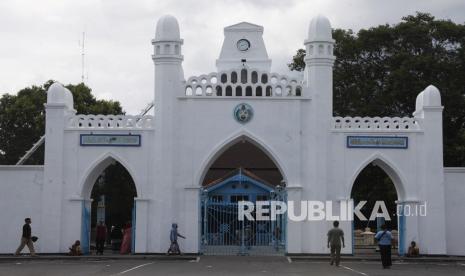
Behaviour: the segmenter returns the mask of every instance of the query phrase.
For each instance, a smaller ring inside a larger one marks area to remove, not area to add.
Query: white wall
[[[445,168],[445,185],[446,207],[446,219],[447,255],[465,255],[465,241],[464,236],[465,226],[465,222],[463,214],[465,209],[465,168]]]
[[[188,237],[179,243],[184,252],[195,253],[199,250],[199,191],[204,173],[220,152],[242,137],[246,137],[263,149],[281,170],[286,181],[290,200],[341,200],[349,198],[352,184],[360,171],[373,160],[380,159],[395,183],[402,201],[417,204],[426,200],[431,208],[431,216],[407,221],[406,240],[418,240],[423,254],[446,254],[445,227],[447,221],[447,242],[450,254],[464,254],[465,244],[458,229],[465,229],[465,222],[453,217],[462,213],[464,205],[461,201],[465,194],[464,169],[448,169],[444,182],[442,159],[442,108],[438,102],[433,106],[423,106],[421,101],[417,102],[416,129],[402,129],[394,126],[375,128],[335,130],[332,124],[332,39],[320,47],[329,51],[316,51],[309,56],[302,96],[242,97],[223,97],[200,95],[184,96],[185,84],[181,63],[183,58],[180,54],[174,55],[154,54],[156,103],[154,126],[114,125],[114,118],[100,121],[95,118],[84,120],[79,124],[69,123],[75,112],[63,102],[49,100],[47,106],[45,168],[21,166],[0,167],[0,229],[6,229],[6,239],[0,240],[0,252],[12,252],[18,244],[24,217],[32,217],[33,232],[42,238],[42,252],[66,252],[69,245],[81,236],[81,201],[88,199],[95,179],[111,158],[120,162],[133,177],[137,190],[136,252],[140,253],[151,252],[166,252],[169,245],[169,231],[172,223],[177,222],[181,233]],[[288,253],[328,253],[324,238],[331,223],[318,222],[288,223]],[[345,143],[348,134],[363,135],[409,136],[409,149],[348,149]],[[78,138],[81,133],[142,134],[142,147],[81,147]],[[243,125],[234,120],[233,111],[236,105],[244,101],[253,107],[255,117],[249,122]],[[344,253],[350,252],[350,224],[341,224],[346,233],[348,243]],[[331,36],[331,29],[321,17],[318,22],[326,29],[327,35]],[[182,40],[170,41],[181,48]],[[235,49],[235,42],[231,41],[231,49]]]
[[[24,218],[29,217],[32,219],[32,234],[39,237],[39,241],[35,245],[36,251],[40,252],[42,234],[40,230],[41,204],[41,191],[43,184],[43,166],[0,166],[0,226],[2,237],[0,244],[0,254],[9,253],[14,253],[19,244],[22,233],[22,227],[24,224]],[[28,249],[26,248],[23,252],[28,252]]]

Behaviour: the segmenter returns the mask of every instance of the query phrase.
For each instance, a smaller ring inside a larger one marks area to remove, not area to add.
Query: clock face
[[[248,40],[244,39],[240,39],[237,43],[237,46],[238,50],[243,51],[247,51],[250,47],[250,42]]]

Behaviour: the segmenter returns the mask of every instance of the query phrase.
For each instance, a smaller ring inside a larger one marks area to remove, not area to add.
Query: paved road
[[[202,257],[197,261],[123,260],[36,260],[30,261],[18,259],[14,262],[0,262],[0,275],[45,275],[49,276],[60,275],[68,276],[95,275],[203,275],[218,275],[222,276],[233,275],[243,276],[250,275],[355,275],[419,275],[423,276],[442,275],[452,276],[459,275],[465,275],[465,263],[397,263],[389,270],[383,270],[378,262],[345,262],[339,267],[330,266],[327,262],[316,261],[310,262],[306,261],[290,262],[285,257],[244,257],[226,256],[224,257]]]

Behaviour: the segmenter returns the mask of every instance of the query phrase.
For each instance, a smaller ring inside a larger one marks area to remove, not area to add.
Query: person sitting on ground
[[[76,240],[74,244],[69,248],[70,252],[69,253],[70,256],[78,256],[82,255],[80,244],[80,241],[78,240]]]
[[[414,241],[412,241],[411,244],[408,249],[407,257],[418,257],[419,255],[419,249],[416,245],[416,242]]]

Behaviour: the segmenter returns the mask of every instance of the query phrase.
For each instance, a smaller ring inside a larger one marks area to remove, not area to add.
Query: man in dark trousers
[[[342,247],[345,247],[344,238],[344,234],[342,230],[337,226],[339,226],[339,222],[334,220],[333,225],[334,227],[330,230],[328,231],[327,236],[328,238],[327,243],[328,248],[330,248],[331,256],[331,260],[330,265],[332,265],[335,263],[336,266],[339,266],[340,261],[341,243],[342,240]]]
[[[388,269],[392,266],[391,253],[391,248],[392,236],[391,232],[387,230],[387,228],[385,224],[384,223],[381,227],[381,231],[380,231],[375,235],[375,239],[378,241],[378,245],[380,249],[381,258],[382,264],[384,269]]]
[[[31,220],[30,218],[26,218],[22,230],[22,235],[20,244],[15,253],[16,256],[18,256],[22,250],[26,245],[29,249],[31,256],[36,256],[34,249],[31,232],[31,228],[30,223],[31,225]]]
[[[103,220],[100,220],[100,221],[97,227],[96,228],[96,244],[97,254],[103,255],[104,247],[107,235],[107,228]]]

